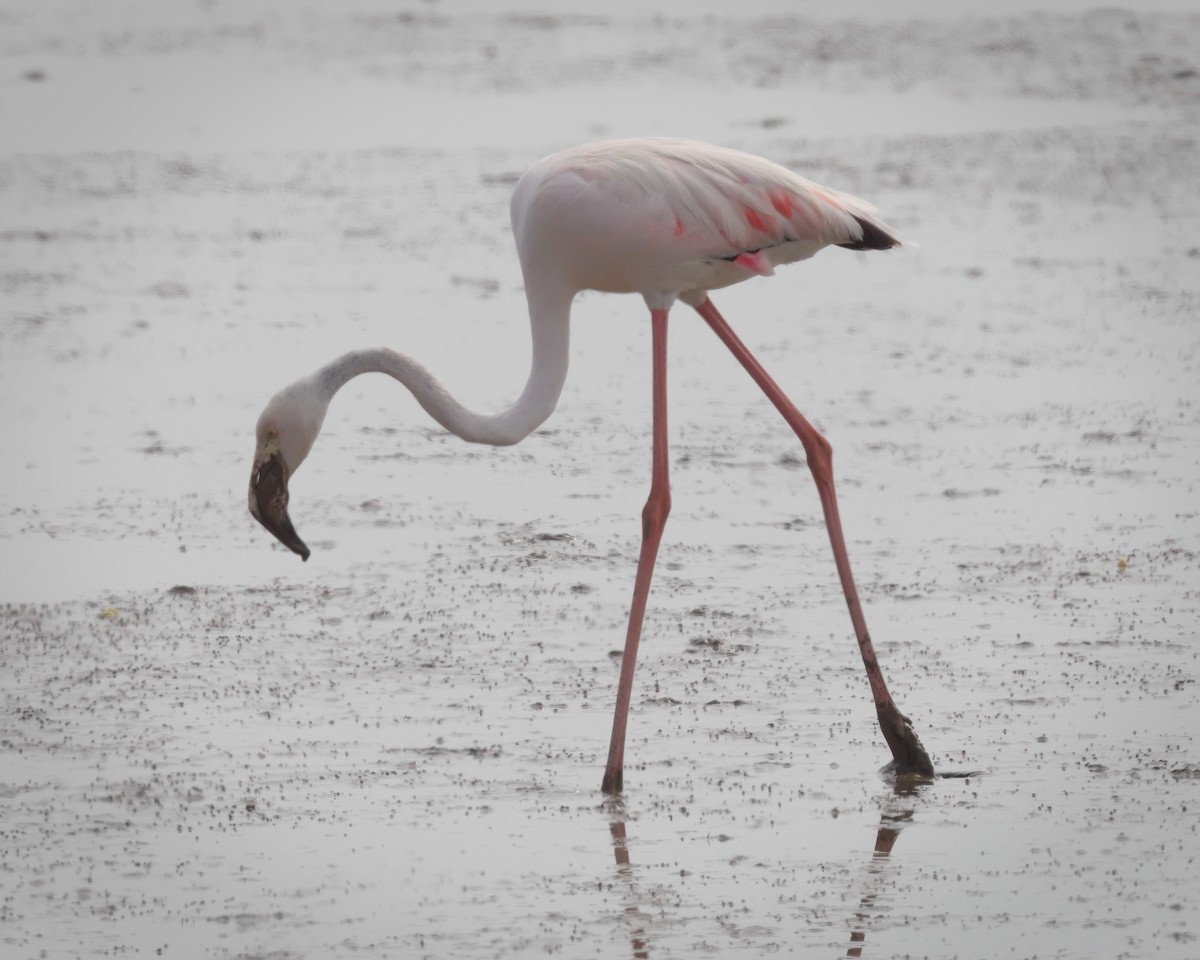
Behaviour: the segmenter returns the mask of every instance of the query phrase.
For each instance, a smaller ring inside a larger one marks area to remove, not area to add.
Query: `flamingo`
[[[399,380],[438,423],[466,441],[503,446],[518,443],[552,415],[567,375],[570,307],[576,294],[584,289],[641,295],[649,309],[652,332],[652,464],[650,490],[642,515],[642,535],[602,790],[610,795],[622,792],[626,730],[638,647],[655,562],[670,507],[667,426],[667,331],[669,310],[679,300],[695,309],[744,367],[799,438],[818,491],[836,565],[884,737],[892,753],[891,770],[932,778],[933,766],[912,725],[894,703],[878,663],[851,572],[835,495],[831,445],[801,414],[718,312],[707,292],[772,272],[778,266],[806,259],[830,244],[852,250],[885,250],[900,244],[895,232],[876,217],[874,207],[854,196],[818,185],[768,160],[732,149],[678,139],[648,138],[609,141],[570,148],[534,163],[518,180],[511,201],[511,221],[524,279],[532,336],[531,370],[517,402],[495,415],[467,410],[418,360],[388,348],[351,351],[273,395],[258,420],[248,504],[251,514],[284,545],[307,561],[310,551],[298,535],[288,513],[288,481],[311,451],[333,396],[354,377],[375,371]]]

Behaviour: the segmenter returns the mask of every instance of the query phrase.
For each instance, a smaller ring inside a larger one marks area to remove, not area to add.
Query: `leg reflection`
[[[638,905],[639,898],[629,854],[623,805],[618,800],[609,803],[610,827],[618,879],[621,885],[626,903],[624,911],[629,928],[629,938],[634,960],[646,960],[650,956],[645,929],[645,918]]]
[[[876,917],[875,908],[876,902],[887,880],[889,858],[903,827],[912,821],[915,807],[914,801],[917,789],[911,785],[902,786],[897,783],[893,797],[885,805],[877,832],[871,860],[868,866],[865,888],[852,922],[851,943],[845,957],[854,958],[862,957],[868,927]]]

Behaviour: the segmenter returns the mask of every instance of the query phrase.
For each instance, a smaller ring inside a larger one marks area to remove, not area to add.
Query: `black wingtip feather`
[[[853,250],[885,250],[900,245],[899,239],[890,233],[884,228],[863,218],[850,214],[862,228],[862,239],[856,242],[839,244],[843,248]]]

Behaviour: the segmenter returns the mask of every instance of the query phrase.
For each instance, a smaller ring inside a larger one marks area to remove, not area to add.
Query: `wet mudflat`
[[[1026,4],[987,16],[914,4],[869,10],[682,4],[573,17],[526,6],[323,7],[132,5],[125,21],[34,3],[7,12],[0,177],[0,603],[0,950],[5,956],[348,957],[1195,957],[1198,927],[1200,520],[1200,163],[1197,159],[1200,20],[1180,3],[1134,12]],[[496,409],[519,391],[529,363],[523,296],[506,216],[512,182],[533,158],[585,139],[658,133],[693,136],[751,150],[873,200],[916,247],[874,257],[835,251],[713,299],[833,445],[849,544],[872,633],[895,693],[941,769],[977,775],[897,788],[876,773],[885,758],[808,474],[794,440],[704,326],[679,308],[671,326],[674,499],[640,656],[623,802],[598,794],[649,465],[648,323],[637,299],[585,294],[575,308],[571,375],[558,413],[518,448],[478,449],[443,434],[393,382],[361,379],[336,400],[317,449],[293,482],[293,516],[315,553],[305,565],[271,544],[244,509],[254,420],[270,393],[344,349],[384,342],[417,355],[469,402]]]

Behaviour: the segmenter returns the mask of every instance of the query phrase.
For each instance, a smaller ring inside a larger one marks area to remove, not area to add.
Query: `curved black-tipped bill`
[[[289,498],[286,472],[277,453],[269,456],[255,467],[250,484],[250,510],[257,520],[285,546],[306,561],[310,555],[310,551],[295,530],[287,509]]]

